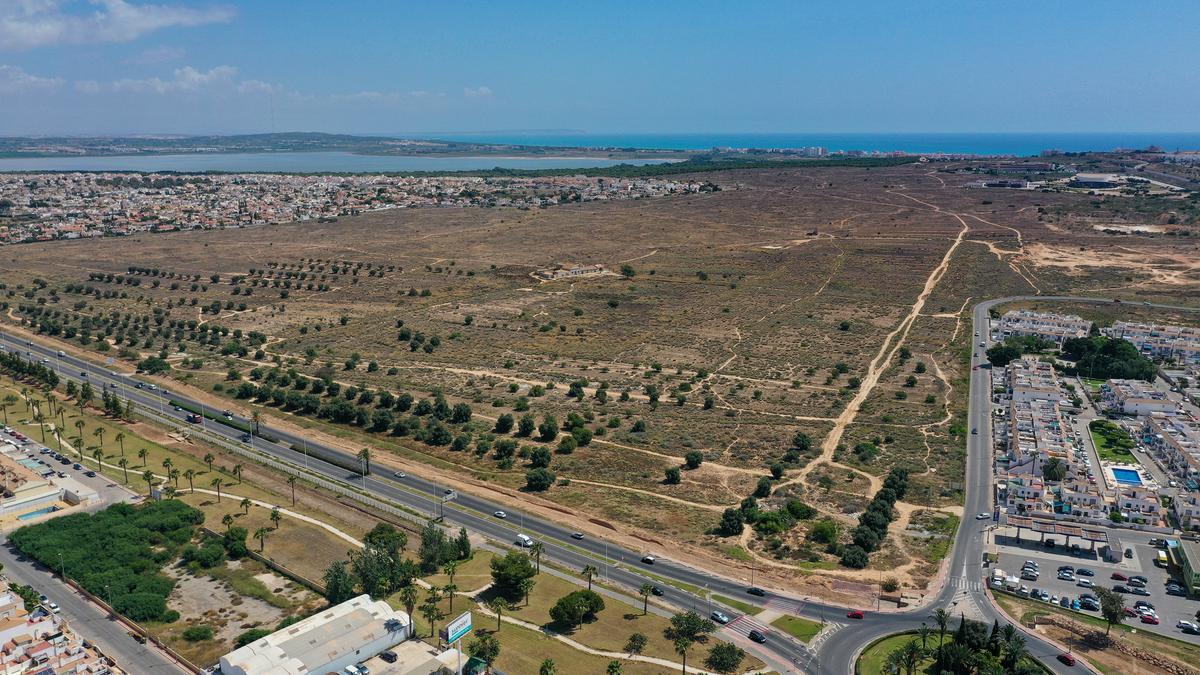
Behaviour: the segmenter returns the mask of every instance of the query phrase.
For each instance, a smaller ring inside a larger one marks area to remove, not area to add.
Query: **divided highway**
[[[853,672],[856,655],[874,639],[931,623],[930,614],[935,607],[974,615],[986,621],[1005,620],[990,604],[983,588],[983,530],[991,521],[976,521],[973,515],[992,511],[992,449],[990,445],[990,371],[972,369],[968,420],[970,428],[980,433],[968,435],[964,514],[952,551],[946,582],[936,597],[922,608],[903,612],[868,613],[864,620],[848,620],[845,607],[804,600],[768,591],[763,598],[746,594],[747,584],[698,570],[661,557],[669,551],[631,551],[597,538],[572,539],[571,531],[552,522],[460,491],[451,503],[441,504],[446,487],[410,474],[402,479],[369,471],[365,476],[316,457],[311,451],[338,458],[345,467],[358,463],[351,454],[264,424],[260,431],[280,442],[253,437],[247,445],[266,455],[280,458],[322,477],[353,485],[376,497],[431,515],[443,512],[447,526],[462,527],[500,542],[511,542],[522,532],[545,544],[545,557],[572,570],[591,563],[599,569],[601,578],[635,591],[645,583],[658,585],[664,594],[662,599],[677,607],[692,608],[706,616],[716,608],[733,615],[727,608],[710,603],[701,593],[712,593],[832,624],[836,638],[823,640],[815,650],[771,629],[765,645],[754,645],[744,639],[742,629],[754,624],[752,617],[736,617],[724,634],[786,671],[838,675]],[[172,410],[170,399],[215,418],[224,412],[182,395],[139,388],[135,378],[99,368],[87,361],[0,331],[0,346],[37,360],[45,359],[65,379],[90,381],[94,387],[117,387],[119,394],[143,407],[183,422],[188,412]],[[1113,299],[1058,296],[1022,296],[989,300],[973,307],[973,367],[985,361],[983,348],[974,345],[986,339],[990,308],[1018,300],[1061,301],[1109,304]],[[1026,645],[1030,653],[1055,673],[1079,672],[1055,660],[1061,650],[1031,634]],[[205,420],[203,430],[239,444],[244,433],[226,425]],[[652,565],[640,561],[647,553],[658,558]],[[498,510],[506,510],[506,520],[491,515]],[[1195,310],[1187,307],[1149,305],[1169,309]],[[236,422],[249,426],[250,420],[234,416]],[[682,589],[691,587],[704,590],[697,594]]]

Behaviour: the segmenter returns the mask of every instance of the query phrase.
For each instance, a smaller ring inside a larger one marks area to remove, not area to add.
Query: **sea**
[[[1051,149],[1069,152],[1100,151],[1157,146],[1167,151],[1184,150],[1200,150],[1200,132],[994,133],[638,133],[612,134],[577,132],[495,132],[491,133],[446,133],[425,135],[446,140],[566,147],[604,147],[658,149],[698,150],[722,147],[775,149],[784,148],[823,147],[830,151],[861,151],[1029,156]]]
[[[716,148],[751,148],[772,149],[821,147],[830,152],[844,151],[967,154],[993,156],[1033,156],[1050,149],[1068,152],[1100,151],[1156,146],[1166,151],[1200,150],[1200,132],[1008,133],[619,133],[549,132],[405,133],[388,134],[395,137],[559,147],[701,150]],[[363,155],[344,152],[304,152],[179,154],[97,157],[34,157],[0,158],[0,172],[26,171],[343,172],[467,171],[497,168],[534,169],[593,168],[624,164],[652,164],[670,160],[623,160],[571,157],[568,149],[559,157],[443,157]]]

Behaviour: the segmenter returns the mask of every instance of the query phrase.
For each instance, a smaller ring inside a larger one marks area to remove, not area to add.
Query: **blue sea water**
[[[1071,152],[1112,150],[1116,148],[1140,148],[1156,145],[1168,151],[1200,149],[1200,132],[1010,133],[689,133],[685,134],[649,133],[495,132],[491,133],[429,133],[421,136],[451,140],[548,146],[644,148],[694,150],[718,147],[753,148],[791,148],[819,146],[829,150],[896,151],[919,153],[968,153],[972,154],[1031,156],[1049,148]]]

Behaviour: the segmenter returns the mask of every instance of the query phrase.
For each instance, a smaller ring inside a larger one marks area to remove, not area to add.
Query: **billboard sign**
[[[472,616],[470,611],[464,613],[449,623],[443,631],[442,637],[447,644],[453,644],[472,631]]]

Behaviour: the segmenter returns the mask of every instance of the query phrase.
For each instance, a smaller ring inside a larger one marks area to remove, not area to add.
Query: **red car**
[[[856,619],[864,619],[864,615],[863,612],[856,610],[852,610],[847,613],[847,618]]]
[[[1157,625],[1160,623],[1159,619],[1152,615],[1143,615],[1141,618],[1141,622],[1146,624]]]
[[[1124,607],[1123,612],[1126,616],[1133,617],[1138,616],[1138,613],[1132,609],[1128,607]]]
[[[1128,581],[1129,577],[1119,572],[1112,573],[1110,578],[1113,580],[1122,581]]]
[[[1060,653],[1057,658],[1060,662],[1068,666],[1074,666],[1076,662],[1075,658],[1070,654],[1064,653]]]

